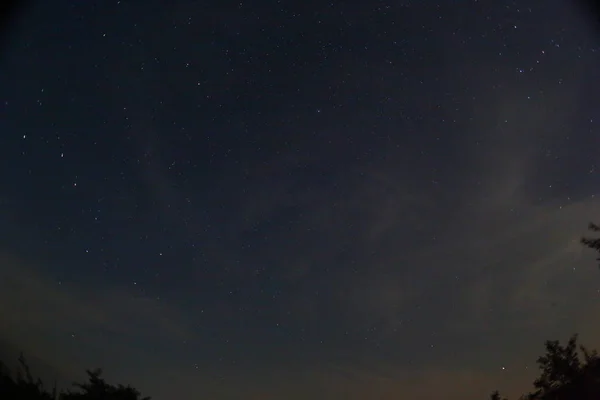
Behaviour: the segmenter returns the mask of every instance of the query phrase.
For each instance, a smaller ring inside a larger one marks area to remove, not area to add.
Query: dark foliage
[[[600,399],[600,358],[596,351],[589,351],[585,347],[577,345],[577,335],[573,335],[564,347],[557,341],[547,341],[545,345],[546,354],[538,358],[537,363],[540,370],[540,375],[534,382],[534,391],[522,396],[520,400],[585,400]],[[490,396],[491,400],[501,400],[500,394],[496,391]]]
[[[0,362],[0,399],[5,399],[10,400],[14,399],[31,400],[54,400],[58,398],[55,386],[52,391],[47,391],[44,387],[40,379],[34,380],[29,368],[22,354],[19,358],[19,366],[13,377],[6,365]]]
[[[573,335],[564,347],[557,341],[549,341],[545,343],[546,354],[538,358],[537,363],[540,370],[540,375],[534,382],[534,391],[522,396],[520,400],[596,400],[600,399],[600,358],[596,351],[589,351],[585,347],[577,345],[577,335]],[[595,251],[600,255],[600,238],[591,238],[583,237],[580,242],[585,246]],[[588,229],[593,232],[600,232],[600,226],[590,222]],[[490,400],[506,400],[501,398],[499,392],[495,391],[490,396]],[[596,259],[600,262],[600,256]]]
[[[600,254],[600,238],[592,238],[584,237],[581,239],[581,243],[585,246],[595,251]],[[595,232],[599,232],[600,230],[600,226],[597,225],[593,223],[590,223],[588,227],[589,230]],[[596,260],[600,262],[600,257],[599,256]]]
[[[22,354],[19,360],[19,365],[14,375],[5,364],[0,363],[0,399],[5,400],[150,400],[150,397],[142,397],[139,391],[129,386],[115,385],[108,384],[101,376],[101,370],[87,370],[88,381],[83,383],[73,383],[75,390],[70,390],[58,392],[55,384],[52,390],[47,390],[40,379],[34,379],[26,362]]]

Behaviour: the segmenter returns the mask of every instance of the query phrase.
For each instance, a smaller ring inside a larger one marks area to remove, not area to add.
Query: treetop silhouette
[[[521,396],[521,400],[600,400],[600,358],[595,350],[591,351],[584,347],[577,344],[578,335],[573,335],[564,346],[557,341],[545,341],[546,354],[538,358],[537,363],[540,370],[540,375],[533,383],[535,390],[525,395]],[[600,238],[582,237],[581,243],[599,254],[598,260],[600,268]],[[507,400],[500,396],[499,391],[494,391],[490,396],[490,400]],[[600,232],[600,226],[590,222],[587,229],[593,232]]]
[[[44,386],[40,379],[34,379],[29,367],[21,353],[16,371],[13,375],[9,368],[4,364],[0,362],[0,399],[5,400],[151,400],[151,397],[142,397],[141,393],[136,389],[130,386],[108,384],[101,376],[102,369],[87,370],[88,380],[83,383],[73,383],[75,390],[71,389],[58,392],[56,385],[49,392]]]

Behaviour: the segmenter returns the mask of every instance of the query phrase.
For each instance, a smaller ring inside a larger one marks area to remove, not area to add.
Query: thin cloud
[[[48,343],[39,343],[40,332],[47,332],[47,337],[62,341],[73,336],[103,332],[118,335],[122,338],[141,338],[166,337],[176,342],[192,339],[193,334],[183,319],[182,315],[163,303],[143,296],[135,295],[121,288],[100,291],[69,284],[61,284],[45,276],[25,261],[4,253],[0,261],[2,265],[0,269],[0,312],[3,316],[2,321],[2,334],[6,340],[29,350],[33,347],[40,355],[45,354],[53,347]]]

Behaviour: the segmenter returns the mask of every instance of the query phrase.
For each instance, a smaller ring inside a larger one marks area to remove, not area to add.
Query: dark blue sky
[[[1,348],[8,355],[21,348],[64,380],[79,377],[86,367],[103,366],[109,379],[134,385],[157,400],[176,398],[245,399],[372,399],[421,398],[477,399],[500,387],[508,394],[527,390],[544,341],[580,333],[583,342],[595,347],[600,328],[589,316],[599,310],[600,277],[591,256],[577,242],[598,213],[600,36],[566,1],[488,2],[324,2],[320,5],[279,1],[233,2],[35,2],[14,20],[0,63],[0,160],[0,280]]]

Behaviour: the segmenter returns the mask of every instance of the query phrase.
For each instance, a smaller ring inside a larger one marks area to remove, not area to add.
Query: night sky
[[[85,368],[103,367],[108,381],[131,384],[155,399],[349,399],[483,399],[496,387],[508,395],[526,392],[536,374],[535,361],[547,339],[566,340],[575,331],[590,348],[600,345],[600,277],[594,255],[578,244],[590,221],[600,219],[600,110],[600,34],[566,1],[355,1],[333,2],[277,1],[67,1],[39,1],[13,18],[0,58],[0,354],[11,355],[22,349],[46,373],[67,382],[82,377]]]

